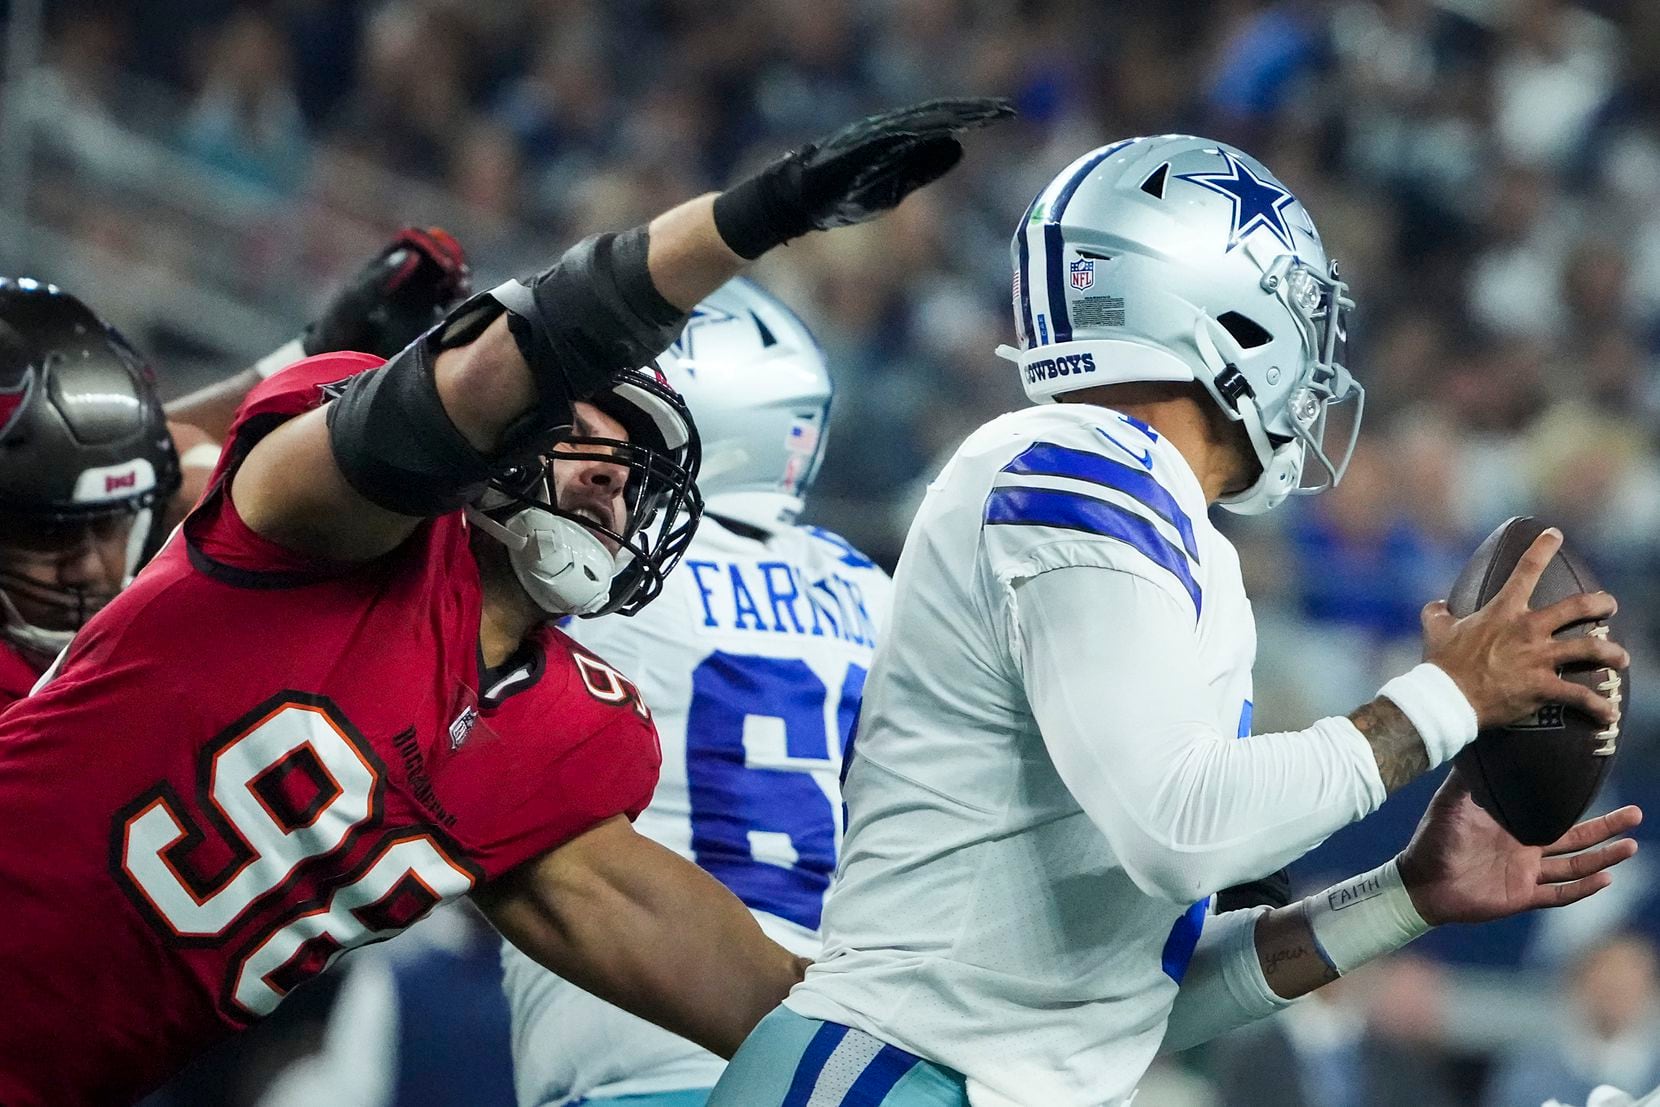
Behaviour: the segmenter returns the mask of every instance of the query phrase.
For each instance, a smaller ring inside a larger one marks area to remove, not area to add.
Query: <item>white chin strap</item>
[[[613,578],[621,565],[599,538],[577,523],[537,508],[523,508],[501,524],[470,506],[465,513],[471,523],[507,546],[514,573],[537,606],[552,615],[589,615],[600,611],[609,600]]]
[[[76,631],[46,629],[27,622],[4,591],[0,589],[0,634],[9,639],[24,649],[39,656],[49,658],[55,657],[67,647],[75,636]]]
[[[1241,405],[1240,416],[1260,463],[1266,455],[1259,478],[1245,491],[1219,501],[1220,506],[1236,514],[1247,515],[1263,514],[1284,502],[1299,485],[1304,463],[1304,444],[1299,440],[1292,440],[1277,448],[1272,446],[1264,429],[1254,402]]]
[[[1220,500],[1220,506],[1242,516],[1263,514],[1284,502],[1299,487],[1305,456],[1303,442],[1296,438],[1276,448],[1270,440],[1254,397],[1246,396],[1231,413],[1242,423],[1261,468],[1259,478],[1246,490]],[[1232,336],[1208,315],[1201,312],[1195,324],[1195,344],[1207,370],[1204,382],[1226,413],[1230,409],[1213,383],[1231,363],[1218,348],[1221,343],[1236,351],[1236,359],[1243,356]]]

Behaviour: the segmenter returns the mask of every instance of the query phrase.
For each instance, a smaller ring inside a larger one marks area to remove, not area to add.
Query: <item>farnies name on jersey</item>
[[[875,628],[859,585],[836,572],[810,584],[797,567],[781,560],[747,563],[689,559],[683,563],[695,581],[701,599],[704,627],[836,638],[857,645],[874,645]]]

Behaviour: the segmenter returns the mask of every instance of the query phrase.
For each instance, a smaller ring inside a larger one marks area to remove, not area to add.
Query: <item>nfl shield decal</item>
[[[1070,282],[1073,289],[1079,291],[1084,291],[1092,288],[1095,277],[1094,267],[1095,263],[1094,259],[1083,258],[1070,262]]]

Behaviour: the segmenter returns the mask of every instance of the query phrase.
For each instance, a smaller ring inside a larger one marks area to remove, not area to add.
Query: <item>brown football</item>
[[[1475,742],[1458,755],[1457,762],[1470,781],[1474,797],[1521,843],[1546,846],[1567,831],[1587,811],[1614,759],[1620,723],[1607,728],[1577,710],[1548,704],[1536,714],[1507,726],[1482,729]],[[1464,618],[1486,604],[1507,580],[1522,554],[1549,525],[1531,517],[1514,517],[1499,526],[1474,552],[1452,587],[1447,603],[1453,615]],[[1599,590],[1587,568],[1564,544],[1543,572],[1529,605],[1536,610],[1578,593]],[[1567,679],[1629,702],[1627,671],[1572,665],[1562,672]],[[1607,623],[1585,622],[1563,627],[1557,637],[1609,633]]]

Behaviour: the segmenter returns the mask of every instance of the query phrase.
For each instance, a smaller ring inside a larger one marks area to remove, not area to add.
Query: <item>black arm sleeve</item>
[[[428,518],[458,509],[478,496],[494,473],[533,454],[571,420],[570,404],[605,391],[618,371],[645,366],[674,341],[687,315],[663,299],[651,281],[647,267],[648,230],[640,226],[628,232],[592,236],[568,250],[556,264],[526,284],[512,280],[457,307],[442,325],[379,368],[354,377],[327,411],[331,447],[347,482],[370,502],[399,514]],[[439,351],[471,342],[505,309],[511,332],[533,376],[537,395],[536,410],[517,414],[503,434],[501,452],[488,456],[475,449],[453,424],[438,395],[433,366]]]
[[[556,264],[526,284],[511,281],[490,292],[508,311],[511,332],[535,379],[542,421],[551,424],[567,422],[569,403],[590,398],[607,387],[614,372],[648,365],[676,339],[687,315],[662,297],[652,282],[647,268],[648,232],[643,226],[622,233],[594,235],[568,250]]]
[[[326,412],[332,452],[347,482],[364,498],[386,510],[413,517],[432,517],[459,509],[482,492],[486,483],[504,462],[479,453],[454,425],[441,403],[433,371],[434,352],[428,340],[418,340],[383,366],[354,375]]]
[[[1259,906],[1278,908],[1286,906],[1291,900],[1291,879],[1287,870],[1282,869],[1259,880],[1228,888],[1217,894],[1216,913],[1246,909]]]

